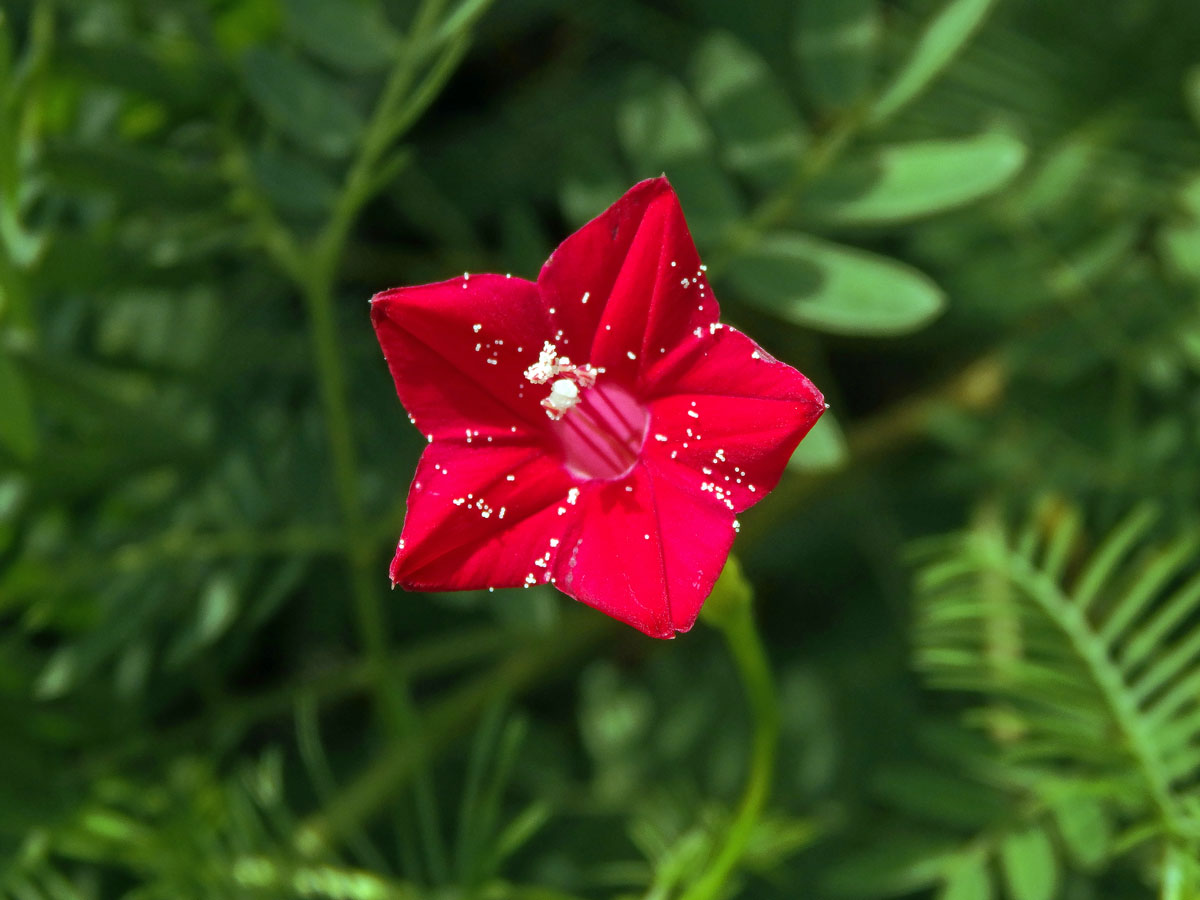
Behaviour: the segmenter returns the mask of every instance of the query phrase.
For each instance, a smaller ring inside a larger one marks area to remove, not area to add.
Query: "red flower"
[[[748,337],[718,322],[719,311],[675,195],[665,177],[642,182],[560,245],[534,282],[502,275],[466,275],[442,283],[384,291],[372,299],[372,319],[402,402],[428,441],[409,493],[406,519],[390,572],[393,583],[416,590],[475,589],[551,583],[563,592],[657,638],[689,630],[728,556],[738,524],[735,516],[774,488],[793,449],[826,409],[821,394],[804,375],[771,357]]]

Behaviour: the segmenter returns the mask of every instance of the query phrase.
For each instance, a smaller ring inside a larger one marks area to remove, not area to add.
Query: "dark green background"
[[[1200,896],[1200,714],[1195,662],[1200,428],[1200,4],[1183,0],[824,0],[551,2],[547,0],[4,0],[0,25],[0,897],[673,898],[703,869],[742,786],[751,725],[720,635],[703,626],[673,642],[654,642],[546,590],[424,595],[387,592],[386,569],[421,440],[397,401],[367,317],[376,290],[486,270],[533,277],[553,245],[640,179],[666,171],[679,193],[726,318],[812,377],[833,406],[773,495],[744,516],[738,546],[777,677],[783,740],[769,806],[729,894],[753,898],[937,896],[950,900]]]

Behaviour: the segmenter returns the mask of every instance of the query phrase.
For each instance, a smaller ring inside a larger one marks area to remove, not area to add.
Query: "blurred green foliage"
[[[773,496],[745,516],[739,546],[776,675],[779,741],[774,781],[726,894],[757,898],[937,897],[953,900],[1200,896],[1200,47],[1200,6],[1190,0],[653,0],[6,0],[0,7],[0,897],[26,899],[270,897],[552,899],[684,896],[727,841],[756,728],[721,640],[703,627],[673,643],[654,643],[542,590],[431,596],[389,595],[384,574],[421,438],[406,424],[369,326],[365,299],[379,289],[469,270],[534,274],[554,244],[638,179],[666,172],[676,187],[728,318],[815,379],[833,404]]]

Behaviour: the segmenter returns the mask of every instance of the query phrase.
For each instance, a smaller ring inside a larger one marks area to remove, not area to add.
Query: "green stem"
[[[348,532],[346,548],[358,629],[369,660],[381,666],[387,649],[380,594],[370,574],[372,544],[365,527],[346,375],[342,360],[335,308],[335,283],[350,229],[364,205],[381,186],[378,168],[389,149],[415,119],[410,94],[429,51],[425,47],[442,9],[443,0],[426,0],[418,11],[402,52],[389,76],[330,217],[306,258],[293,260],[284,270],[295,273],[307,307],[336,492],[343,521]],[[450,74],[446,66],[435,66],[425,85],[418,87],[415,93],[427,104],[436,90]],[[410,718],[410,704],[393,691],[389,706],[401,722]],[[447,52],[459,59],[455,48]]]
[[[330,216],[306,257],[284,268],[302,275],[298,283],[307,307],[338,502],[348,538],[346,549],[357,628],[369,662],[377,677],[379,715],[391,738],[421,730],[406,684],[386,675],[387,639],[380,592],[371,575],[372,543],[366,533],[345,370],[341,357],[335,304],[335,285],[348,236],[361,209],[382,186],[382,173],[396,174],[396,164],[383,161],[386,154],[438,92],[462,55],[458,45],[443,51],[443,64],[434,66],[421,85],[416,82],[429,54],[440,49],[431,37],[444,0],[424,0],[365,131]],[[445,866],[430,779],[422,772],[416,783],[417,809],[435,877]]]
[[[766,651],[755,623],[749,588],[741,577],[736,560],[731,558],[727,568],[740,583],[725,587],[726,594],[736,594],[732,602],[725,602],[726,597],[715,598],[722,607],[705,618],[721,630],[737,667],[749,703],[754,729],[749,774],[738,809],[725,834],[722,846],[707,868],[689,887],[679,900],[711,900],[718,896],[742,859],[754,829],[759,821],[767,799],[772,779],[780,726],[778,706]]]
[[[549,672],[573,659],[609,632],[610,622],[593,614],[581,614],[568,618],[552,636],[534,645],[521,647],[491,669],[441,700],[426,717],[426,727],[420,732],[400,736],[388,747],[330,804],[318,814],[301,823],[296,835],[296,844],[304,853],[318,853],[340,840],[351,830],[367,822],[382,810],[391,807],[396,793],[418,775],[429,758],[463,733],[478,716],[499,698],[511,697],[542,681]]]

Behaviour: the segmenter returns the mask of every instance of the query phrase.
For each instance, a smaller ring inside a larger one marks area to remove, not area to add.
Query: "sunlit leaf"
[[[951,865],[949,874],[944,885],[938,894],[938,900],[989,900],[993,895],[992,881],[988,871],[986,857],[973,855]]]
[[[832,169],[804,198],[804,213],[814,218],[840,224],[877,224],[915,218],[948,210],[986,197],[1008,184],[1023,167],[1028,151],[1022,142],[1004,133],[992,132],[968,138],[949,140],[931,140],[886,146]]]
[[[1053,848],[1045,831],[1039,828],[1030,828],[1024,831],[1010,835],[1004,842],[1001,849],[1001,858],[1006,884],[1014,900],[1052,900],[1056,892],[1057,866]]]
[[[906,333],[925,325],[940,313],[946,301],[942,292],[928,277],[901,263],[863,251],[797,233],[779,233],[768,235],[729,264],[728,278],[746,300],[792,322],[832,333],[882,336]]]
[[[644,178],[666,173],[687,211],[688,224],[696,240],[702,244],[716,238],[739,216],[741,204],[728,178],[715,161],[712,135],[690,96],[678,82],[644,71],[631,80],[618,116],[618,133],[624,151],[633,164],[636,177]]]
[[[1054,811],[1060,835],[1071,854],[1079,864],[1085,867],[1096,867],[1107,857],[1112,841],[1112,830],[1108,815],[1102,804],[1093,798],[1076,794],[1065,798],[1054,805]]]
[[[847,447],[842,429],[832,412],[827,411],[821,417],[795,451],[787,464],[793,471],[818,472],[832,471],[841,468],[847,460]]]
[[[929,22],[918,37],[908,58],[875,102],[871,111],[871,118],[875,123],[889,118],[914,99],[951,63],[983,23],[997,0],[949,0]]]
[[[476,22],[492,4],[495,0],[462,0],[444,20],[438,30],[437,39],[442,40],[452,39],[463,32]]]
[[[720,156],[725,165],[764,189],[780,185],[795,171],[807,143],[806,129],[794,106],[761,58],[728,34],[718,33],[706,39],[692,58],[692,81],[697,98],[717,134]]]

